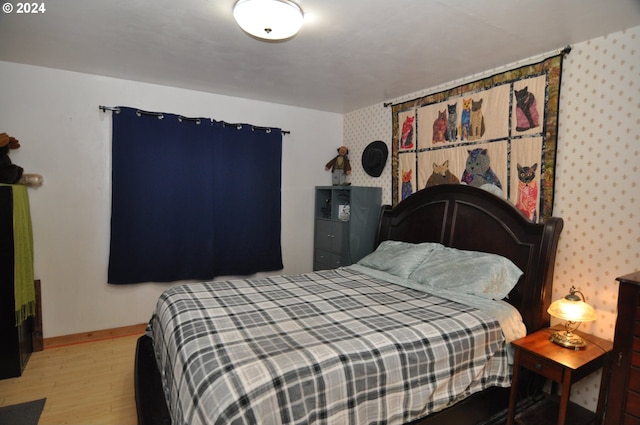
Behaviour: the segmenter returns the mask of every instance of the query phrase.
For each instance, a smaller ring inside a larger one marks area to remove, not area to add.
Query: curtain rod
[[[568,44],[566,47],[549,52],[534,56],[499,67],[478,73],[436,86],[429,89],[434,93],[456,87],[465,83],[468,82],[487,77],[503,70],[505,70],[534,63],[534,61],[541,59],[540,61],[545,60],[553,56],[562,54],[564,56],[568,55],[573,48]],[[402,101],[392,102],[384,102],[382,107],[389,107],[406,102],[407,101]],[[419,97],[428,96],[428,94],[417,96]]]
[[[136,113],[140,116],[141,115],[149,115],[158,117],[158,119],[164,119],[164,113],[146,111],[137,109]],[[109,111],[115,112],[116,114],[120,112],[120,107],[112,107],[101,105],[99,105],[99,109],[104,112]],[[178,118],[179,121],[191,121],[200,124],[202,118],[192,118],[179,115]],[[252,130],[257,130],[269,132],[273,129],[269,127],[263,127],[251,125]],[[243,124],[237,123],[228,123],[224,121],[219,121],[225,126],[234,126],[240,129]],[[292,132],[284,130],[281,130],[281,134],[286,135],[290,134]],[[213,119],[210,121],[214,121]]]

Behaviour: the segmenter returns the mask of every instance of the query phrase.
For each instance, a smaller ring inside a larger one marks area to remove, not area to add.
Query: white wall
[[[598,320],[584,325],[580,329],[606,339],[612,340],[617,314],[618,285],[614,278],[640,270],[640,102],[640,52],[637,47],[640,36],[640,25],[626,30],[574,45],[572,51],[564,60],[561,84],[555,191],[553,215],[562,217],[565,223],[558,246],[552,297],[557,299],[567,294],[572,284],[581,289],[598,314]],[[354,156],[360,155],[366,145],[377,138],[391,144],[391,108],[375,105],[345,114],[344,141]],[[571,400],[592,410],[596,409],[601,374],[596,373],[573,386]],[[360,170],[354,170],[352,181],[360,186],[383,186],[383,201],[391,202],[391,161],[388,161],[382,176],[378,178],[369,177]],[[398,103],[441,91],[450,83],[393,100]],[[506,67],[486,73],[491,74],[510,68]]]
[[[106,284],[110,230],[111,114],[98,110],[98,105],[135,107],[146,110],[212,118],[229,122],[244,122],[256,125],[279,127],[292,133],[283,137],[282,222],[283,272],[287,274],[310,271],[312,267],[313,213],[313,186],[330,184],[330,177],[323,168],[342,141],[342,115],[130,81],[4,62],[0,62],[0,132],[6,132],[20,140],[22,148],[11,152],[10,158],[27,172],[43,174],[44,186],[29,190],[34,237],[35,276],[42,281],[43,328],[45,337],[50,337],[143,323],[148,320],[158,295],[170,285],[154,283],[116,286]]]

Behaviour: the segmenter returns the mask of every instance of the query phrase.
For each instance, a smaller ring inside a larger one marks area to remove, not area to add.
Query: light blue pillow
[[[462,292],[491,299],[499,300],[505,298],[517,283],[523,272],[514,264],[510,260],[499,255],[481,252],[459,250],[454,248],[444,247],[422,263],[410,274],[409,279],[430,287]]]
[[[406,278],[422,263],[429,258],[434,251],[445,247],[437,243],[424,243],[416,244],[404,242],[388,240],[382,242],[374,252],[361,259],[357,264],[374,269],[386,272],[401,277]]]

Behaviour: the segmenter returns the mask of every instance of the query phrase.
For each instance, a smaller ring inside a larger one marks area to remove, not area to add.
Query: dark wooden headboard
[[[397,240],[415,243],[424,242],[437,242],[453,248],[493,253],[508,258],[525,273],[510,294],[507,300],[521,312],[528,334],[549,326],[550,319],[547,310],[550,302],[557,244],[563,225],[562,218],[550,217],[542,224],[532,223],[509,202],[487,191],[470,186],[457,184],[433,186],[414,193],[393,208],[387,205],[382,208],[376,241],[376,245],[385,240]]]

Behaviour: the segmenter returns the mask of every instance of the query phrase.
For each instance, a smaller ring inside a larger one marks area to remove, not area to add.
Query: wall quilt
[[[568,47],[562,53],[537,63],[525,66],[417,99],[393,105],[392,109],[393,129],[392,158],[392,199],[394,205],[413,193],[428,186],[443,184],[467,184],[486,189],[508,199],[533,222],[542,222],[552,214],[560,81],[563,55],[569,52]]]

